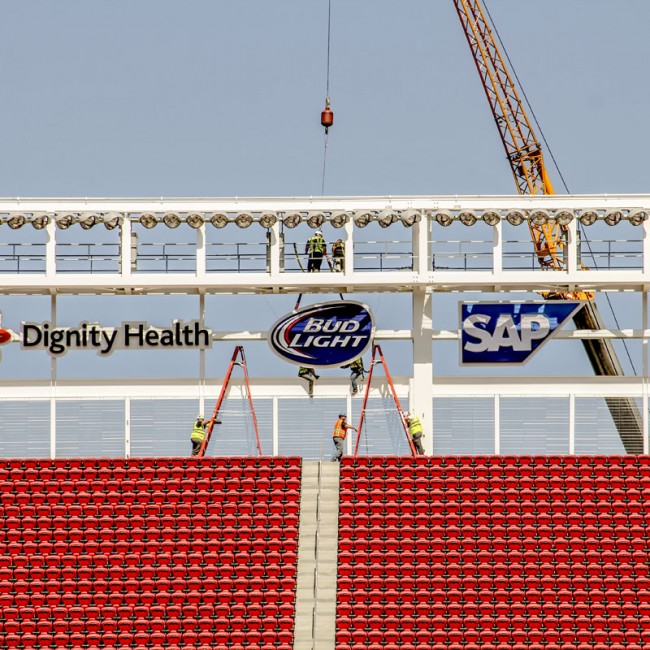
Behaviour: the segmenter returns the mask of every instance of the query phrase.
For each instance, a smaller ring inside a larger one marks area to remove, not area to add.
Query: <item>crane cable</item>
[[[321,195],[324,195],[325,187],[327,159],[328,139],[328,133],[330,124],[326,124],[324,118],[326,111],[331,115],[330,106],[330,62],[331,40],[331,10],[332,0],[328,0],[327,38],[326,71],[326,107],[321,117],[321,123],[324,127],[324,147],[322,173],[321,191]]]
[[[518,76],[515,68],[488,8],[486,3],[484,5],[485,11],[491,24],[491,27],[497,38],[504,54],[512,71],[522,95],[545,146],[567,194],[571,193],[560,168],[525,91],[522,83]],[[598,266],[590,242],[582,224],[580,224],[580,229],[583,239],[586,243],[593,260],[593,265],[597,270]],[[621,329],[617,316],[609,296],[605,293],[605,298],[614,320],[617,329]],[[631,356],[626,340],[624,338],[622,342],[627,357],[635,375],[637,374],[636,368]]]

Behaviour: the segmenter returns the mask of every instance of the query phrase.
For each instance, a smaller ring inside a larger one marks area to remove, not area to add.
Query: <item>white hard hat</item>
[[[317,230],[315,233],[315,235],[321,235],[322,237],[322,233],[321,230]]]
[[[199,419],[204,419],[204,418],[203,414],[198,414],[196,417],[197,421]]]

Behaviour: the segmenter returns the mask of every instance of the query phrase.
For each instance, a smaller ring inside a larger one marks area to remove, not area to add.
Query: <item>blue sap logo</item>
[[[573,301],[551,301],[542,303],[461,303],[461,364],[523,364],[553,336],[568,319],[582,307],[582,303]]]
[[[351,301],[339,301],[314,305],[285,316],[278,320],[273,326],[268,339],[271,349],[282,358],[300,366],[317,367],[334,367],[346,364],[360,356],[367,350],[374,336],[374,319],[368,308],[363,304]]]

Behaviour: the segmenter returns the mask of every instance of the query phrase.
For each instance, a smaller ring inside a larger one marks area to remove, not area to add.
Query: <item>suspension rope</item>
[[[328,0],[327,35],[326,71],[326,111],[330,111],[330,64],[331,42],[331,16],[332,0]],[[329,124],[324,123],[323,115],[321,121],[324,127],[324,140],[323,161],[321,187],[321,195],[324,195],[325,191],[326,174]]]
[[[486,3],[484,3],[484,8],[490,22],[491,28],[496,35],[498,41],[511,69],[535,124],[540,134],[546,149],[560,178],[565,191],[570,195],[571,192],[548,142],[525,91],[524,87],[509,56],[508,52],[490,13]],[[583,239],[586,243],[593,260],[593,266],[597,269],[598,265],[595,257],[588,237],[584,229],[584,224],[579,226]],[[612,315],[617,329],[621,329],[617,316],[609,296],[605,293],[605,299]],[[629,350],[626,339],[622,339],[622,343],[632,369],[635,375],[637,374],[636,368]]]

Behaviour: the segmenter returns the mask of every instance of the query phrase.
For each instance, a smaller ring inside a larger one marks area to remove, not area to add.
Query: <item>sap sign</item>
[[[366,305],[352,301],[338,301],[314,305],[285,316],[275,323],[268,338],[271,349],[282,358],[297,365],[311,367],[335,367],[348,363],[362,355],[368,348],[374,336],[374,319]]]
[[[584,303],[573,301],[551,301],[547,302],[491,303],[461,303],[461,365],[490,364],[523,364],[552,337],[554,333],[582,307]]]

